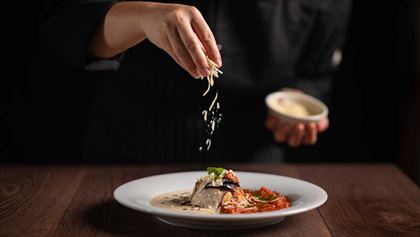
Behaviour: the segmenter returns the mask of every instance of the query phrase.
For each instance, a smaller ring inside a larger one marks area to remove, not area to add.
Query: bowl
[[[281,91],[268,94],[265,99],[265,102],[271,114],[283,121],[291,124],[302,123],[306,124],[313,122],[317,123],[322,119],[328,116],[328,109],[326,105],[321,101],[309,95],[300,92],[290,91]]]

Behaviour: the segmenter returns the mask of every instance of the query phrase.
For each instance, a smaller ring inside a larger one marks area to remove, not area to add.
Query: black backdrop
[[[371,162],[380,161],[399,162],[404,132],[407,127],[409,108],[416,110],[416,105],[410,104],[416,92],[415,67],[415,28],[419,27],[415,21],[415,1],[391,1],[373,2],[355,0],[353,4],[352,15],[346,42],[343,52],[343,61],[336,73],[331,108],[331,126],[327,133],[323,135],[318,145],[314,147],[309,147],[296,151],[293,155],[295,161],[315,162],[342,161],[366,161]],[[19,5],[9,7],[11,16],[3,15],[4,32],[3,37],[6,41],[3,46],[3,70],[0,87],[0,156],[2,161],[42,161],[43,157],[29,158],[26,154],[31,154],[40,143],[51,142],[50,148],[59,154],[62,148],[58,144],[66,143],[63,154],[70,160],[77,156],[78,148],[75,142],[79,138],[75,130],[82,123],[83,115],[69,118],[75,123],[62,125],[71,135],[60,142],[54,141],[55,131],[42,131],[43,120],[41,114],[46,111],[33,111],[31,106],[35,102],[32,94],[34,74],[31,68],[34,64],[33,60],[39,49],[39,43],[37,35],[38,18],[43,6],[41,2],[15,2]],[[44,78],[35,79],[51,81],[58,80],[60,78],[49,78],[46,73]],[[83,97],[79,98],[73,106],[83,105]],[[308,160],[308,151],[313,155]],[[43,136],[50,136],[44,141]],[[54,122],[53,118],[47,122]],[[68,105],[73,102],[67,101]]]

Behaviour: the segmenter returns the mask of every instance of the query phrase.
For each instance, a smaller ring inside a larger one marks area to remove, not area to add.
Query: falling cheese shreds
[[[204,111],[203,109],[202,114],[204,118],[204,121],[207,121],[207,113],[208,113],[205,109]]]
[[[217,102],[218,96],[218,92],[217,90],[215,95],[208,109],[202,111],[203,118],[207,125],[206,128],[206,132],[208,136],[206,142],[205,142],[207,150],[209,150],[211,146],[211,137],[216,129],[216,125],[221,122],[221,113],[219,112],[220,106],[219,102]],[[215,83],[215,78],[219,78],[219,73],[223,75],[223,72],[217,68],[217,64],[207,58],[208,61],[210,74],[206,76],[207,82],[207,88],[202,96],[204,97],[208,94]],[[199,146],[199,151],[203,151],[203,146]],[[202,76],[201,79],[205,79]],[[216,108],[216,110],[213,109]]]
[[[218,91],[216,91],[216,94],[210,106],[208,111],[212,111],[212,109],[217,99],[218,95]]]
[[[207,150],[209,150],[211,146],[211,139],[207,139],[206,142],[207,146]]]
[[[210,82],[208,82],[208,86],[206,91],[203,93],[203,97],[206,96],[209,91],[210,91],[210,86],[211,88]]]

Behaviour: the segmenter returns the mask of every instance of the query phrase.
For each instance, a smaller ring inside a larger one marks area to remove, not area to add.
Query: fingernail
[[[221,59],[217,59],[216,62],[217,66],[220,68],[222,66],[222,62]]]
[[[196,79],[200,79],[202,77],[200,72],[197,68],[197,70],[195,70],[194,77]]]
[[[201,72],[203,76],[207,76],[210,75],[210,71],[209,70],[205,68],[206,69],[202,69]]]

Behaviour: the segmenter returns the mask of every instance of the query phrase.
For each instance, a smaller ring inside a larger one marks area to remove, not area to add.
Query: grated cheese
[[[207,112],[208,111],[204,110],[203,109],[202,114],[204,117],[204,121],[207,121]]]
[[[209,108],[209,111],[212,111],[212,109],[216,101],[218,96],[218,92],[216,92],[216,94]]]
[[[209,150],[211,145],[211,139],[207,139],[206,142],[207,146],[207,150]]]
[[[211,138],[217,126],[221,121],[222,114],[219,111],[221,103],[217,102],[218,96],[218,92],[217,90],[215,95],[208,109],[202,111],[203,118],[207,125],[206,131],[209,136],[206,141],[206,150],[209,150],[211,145]],[[217,64],[208,58],[207,59],[208,61],[210,74],[206,77],[207,81],[207,88],[202,96],[205,97],[209,93],[211,89],[215,84],[215,78],[219,78],[219,74],[223,74],[223,72],[217,68]],[[203,150],[203,146],[199,146],[199,151]]]

